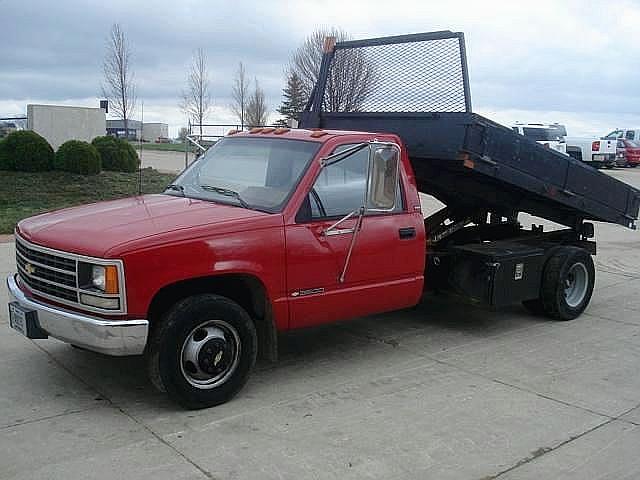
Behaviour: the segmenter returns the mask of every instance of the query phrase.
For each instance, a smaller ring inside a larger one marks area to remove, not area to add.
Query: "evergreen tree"
[[[295,71],[288,74],[286,87],[283,90],[283,98],[281,106],[277,109],[278,113],[284,117],[277,122],[278,124],[286,126],[286,120],[298,120],[300,114],[303,110],[308,99],[305,93],[303,81]]]

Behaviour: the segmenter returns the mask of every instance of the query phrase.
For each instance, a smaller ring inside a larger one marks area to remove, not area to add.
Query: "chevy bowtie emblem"
[[[36,267],[28,263],[26,263],[24,267],[24,269],[29,275],[33,275],[36,271]]]

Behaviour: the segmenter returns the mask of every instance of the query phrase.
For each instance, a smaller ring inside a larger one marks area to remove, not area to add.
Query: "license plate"
[[[596,161],[603,161],[605,160],[605,156],[601,154],[594,154],[593,156],[593,160]]]
[[[15,302],[11,302],[9,305],[9,319],[10,327],[27,337],[33,339],[46,339],[49,334],[40,328],[37,315],[37,311],[21,307],[19,303]]]
[[[20,307],[17,303],[9,303],[9,319],[10,327],[21,333],[25,336],[28,336],[27,323],[26,314],[27,312]]]

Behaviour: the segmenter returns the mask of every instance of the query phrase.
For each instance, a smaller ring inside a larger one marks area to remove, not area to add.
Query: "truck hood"
[[[25,219],[18,224],[17,231],[22,238],[39,245],[68,252],[97,257],[105,257],[108,252],[116,247],[138,240],[172,232],[202,226],[221,224],[253,222],[259,217],[271,216],[265,213],[234,206],[187,198],[167,195],[146,195],[68,208],[39,215]]]

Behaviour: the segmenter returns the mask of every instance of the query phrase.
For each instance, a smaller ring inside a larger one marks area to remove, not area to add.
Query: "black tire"
[[[595,280],[595,270],[592,258],[586,250],[576,247],[561,247],[548,259],[543,272],[540,300],[544,309],[545,314],[554,319],[563,321],[575,319],[586,309],[592,296]],[[583,289],[579,287],[574,298],[572,289],[567,296],[568,283],[573,278],[574,282],[578,283],[577,276],[584,274],[586,283]]]
[[[165,391],[171,399],[187,409],[197,409],[211,407],[228,401],[244,386],[256,361],[257,349],[257,336],[254,323],[245,311],[236,303],[226,297],[210,294],[204,294],[186,298],[173,306],[153,329],[146,353],[149,377],[158,390]],[[197,359],[197,367],[192,361],[185,361],[185,357]],[[191,357],[184,352],[195,352]],[[219,361],[221,371],[217,373]]]

